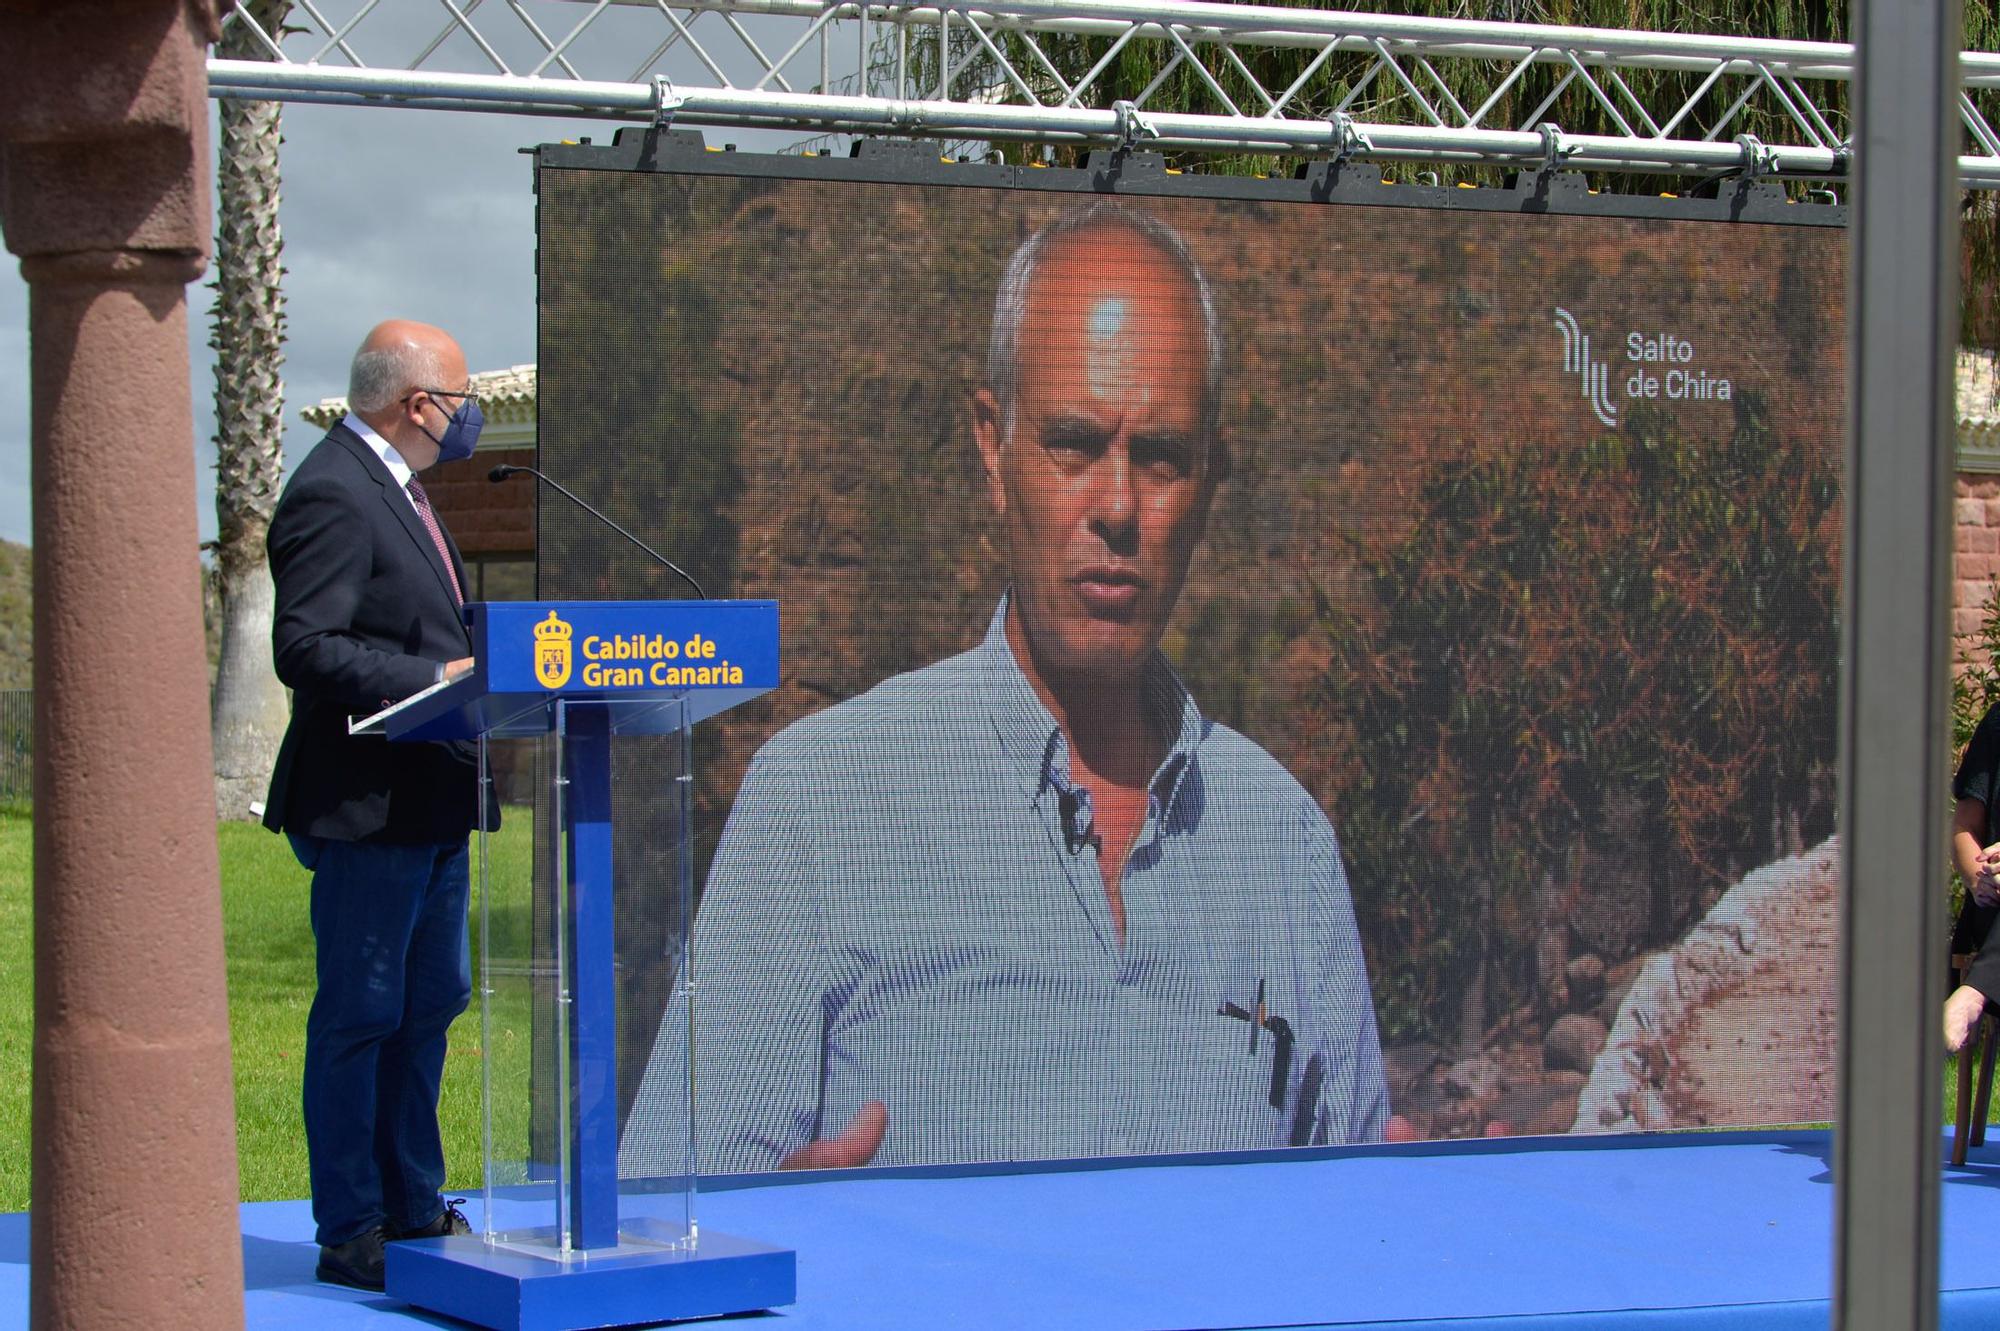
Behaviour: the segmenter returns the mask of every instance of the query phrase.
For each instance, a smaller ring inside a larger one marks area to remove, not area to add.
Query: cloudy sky
[[[502,368],[535,360],[534,216],[530,160],[519,148],[583,136],[608,143],[619,122],[292,104],[284,109],[283,203],[288,339],[285,368],[288,463],[300,459],[319,435],[299,418],[299,408],[345,392],[347,360],[370,325],[391,315],[421,319],[455,332],[474,370]],[[0,406],[0,539],[25,543],[30,539],[27,291],[15,262],[0,264]],[[199,529],[189,544],[214,536],[212,375],[207,344],[211,291],[201,284],[189,288],[189,326]],[[387,6],[392,12],[358,30],[357,45],[373,63],[404,63],[416,50],[407,43],[417,23],[419,45],[438,27],[435,11]],[[769,151],[793,141],[791,136],[710,129],[709,140]],[[512,64],[527,51],[529,37],[502,21],[483,31]],[[461,36],[434,68],[479,72],[477,54]],[[627,77],[631,58],[615,71],[580,49],[578,64],[587,78]],[[671,55],[661,71],[683,82],[698,77],[686,61]],[[631,45],[637,32],[606,29],[599,46]],[[321,4],[334,23],[353,4]],[[726,68],[741,62],[710,46]]]

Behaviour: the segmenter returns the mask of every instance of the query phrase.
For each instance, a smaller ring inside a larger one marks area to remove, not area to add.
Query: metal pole
[[[1960,0],[1855,0],[1857,161],[1850,280],[1850,404],[1841,695],[1839,816],[1843,847],[1841,1074],[1833,1173],[1836,1185],[1834,1325],[1855,1330],[1937,1327],[1942,1059],[1938,1018],[1942,995],[1947,671],[1953,356],[1957,338],[1957,168]]]

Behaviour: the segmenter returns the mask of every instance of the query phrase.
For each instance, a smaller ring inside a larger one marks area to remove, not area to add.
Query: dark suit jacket
[[[275,767],[263,821],[270,829],[339,840],[408,844],[445,843],[462,839],[474,824],[477,803],[476,750],[470,743],[398,743],[346,734],[349,715],[369,714],[433,684],[439,664],[471,654],[470,642],[435,544],[386,466],[355,433],[337,424],[301,464],[286,486],[268,532],[267,547],[276,588],[273,645],[277,676],[293,690],[292,715]],[[462,561],[446,536],[461,588],[466,584]]]

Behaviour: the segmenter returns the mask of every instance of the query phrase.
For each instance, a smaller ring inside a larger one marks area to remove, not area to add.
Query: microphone
[[[549,486],[681,578],[692,588],[697,599],[708,599],[700,585],[689,573],[654,550],[624,528],[549,476],[533,467],[502,464],[492,468],[488,474],[489,481],[500,484],[516,473],[530,474]]]
[[[1086,846],[1101,853],[1101,840],[1092,830],[1079,826],[1079,816],[1082,802],[1073,790],[1066,789],[1059,792],[1058,803],[1066,849],[1074,857]]]

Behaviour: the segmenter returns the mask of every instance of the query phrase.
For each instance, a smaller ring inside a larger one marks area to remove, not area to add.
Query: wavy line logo
[[[1562,335],[1563,349],[1563,373],[1579,375],[1581,395],[1587,400],[1598,419],[1607,426],[1617,426],[1617,408],[1610,398],[1608,389],[1609,373],[1608,363],[1592,357],[1589,337],[1582,332],[1574,316],[1565,309],[1557,306],[1554,310],[1556,323]]]

